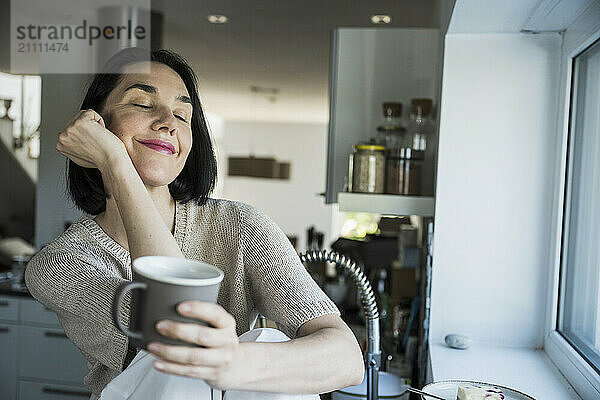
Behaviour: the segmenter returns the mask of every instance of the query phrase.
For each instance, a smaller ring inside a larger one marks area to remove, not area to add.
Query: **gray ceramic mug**
[[[121,285],[116,292],[113,302],[112,316],[115,326],[132,340],[133,344],[139,348],[146,348],[148,343],[156,341],[168,344],[193,346],[189,343],[168,338],[155,331],[155,326],[158,321],[166,319],[178,322],[183,322],[207,325],[201,321],[181,316],[176,310],[176,306],[180,303],[187,300],[195,300],[216,303],[220,286],[224,273],[216,267],[196,260],[182,258],[161,256],[143,256],[135,259],[132,264],[134,275],[134,280]],[[122,309],[125,296],[128,292],[132,292],[129,327],[124,326],[119,317]]]

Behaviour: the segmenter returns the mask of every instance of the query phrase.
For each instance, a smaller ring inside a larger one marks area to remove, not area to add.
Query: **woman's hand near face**
[[[82,110],[76,114],[62,132],[60,132],[56,148],[59,152],[67,157],[80,166],[87,168],[98,168],[101,172],[105,170],[113,158],[127,156],[127,152],[123,143],[119,138],[106,128],[103,118],[98,113],[93,110]]]
[[[205,326],[189,323],[178,323],[171,321],[160,321],[157,325],[157,331],[165,336],[204,347],[172,346],[153,342],[148,346],[148,350],[163,360],[155,362],[155,367],[163,372],[203,379],[213,388],[227,390],[240,383],[244,369],[243,354],[236,332],[236,325],[234,317],[217,304],[197,301],[187,301],[180,304],[177,309],[180,314],[186,317],[198,319],[208,323],[212,326]]]

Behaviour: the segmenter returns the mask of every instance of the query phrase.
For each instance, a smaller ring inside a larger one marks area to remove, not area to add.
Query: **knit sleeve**
[[[295,337],[298,329],[301,325],[310,320],[326,314],[333,314],[340,315],[338,308],[320,288],[306,270],[294,248],[283,232],[267,215],[255,208],[248,206],[242,208],[242,232],[241,236],[245,270],[251,284],[254,302],[259,313],[276,323],[278,328],[291,338]]]
[[[85,355],[89,355],[111,369],[122,372],[129,339],[113,325],[111,313],[113,296],[119,286],[127,280],[120,277],[112,276],[77,253],[64,250],[54,250],[52,251],[42,251],[32,258],[26,268],[25,277],[26,284],[33,297],[48,308],[57,313],[60,322],[67,336]],[[130,297],[126,297],[120,317],[124,324],[128,326],[129,316]]]

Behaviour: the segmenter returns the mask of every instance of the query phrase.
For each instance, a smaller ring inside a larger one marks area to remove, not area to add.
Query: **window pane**
[[[559,330],[565,337],[596,369],[600,369],[600,196],[600,43],[596,43],[575,59],[574,70],[574,87],[571,114],[571,126],[569,150],[570,165],[569,170],[567,200],[565,209],[562,276],[559,321]]]
[[[41,76],[30,76],[14,75],[0,72],[0,99],[8,99],[12,100],[10,108],[9,117],[14,121],[12,134],[10,133],[2,132],[2,137],[8,147],[12,147],[12,137],[17,137],[21,136],[21,124],[22,112],[24,116],[23,121],[24,135],[25,139],[38,130],[40,124],[41,112]],[[4,116],[6,111],[3,102],[0,106],[0,116]]]

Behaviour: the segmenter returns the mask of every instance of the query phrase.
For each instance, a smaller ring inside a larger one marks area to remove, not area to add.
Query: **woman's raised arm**
[[[106,190],[115,200],[126,232],[131,260],[141,256],[156,255],[167,256],[184,257],[173,236],[160,215],[156,206],[134,166],[123,143],[110,131],[106,128],[102,117],[93,110],[86,110],[77,114],[74,118],[60,135],[56,148],[60,152],[81,166],[89,168],[98,168],[101,173]]]
[[[114,197],[126,231],[131,260],[141,256],[157,255],[179,257],[184,257],[170,230],[166,225],[126,152],[124,156],[120,155],[113,157],[106,167],[101,171],[106,190]]]

